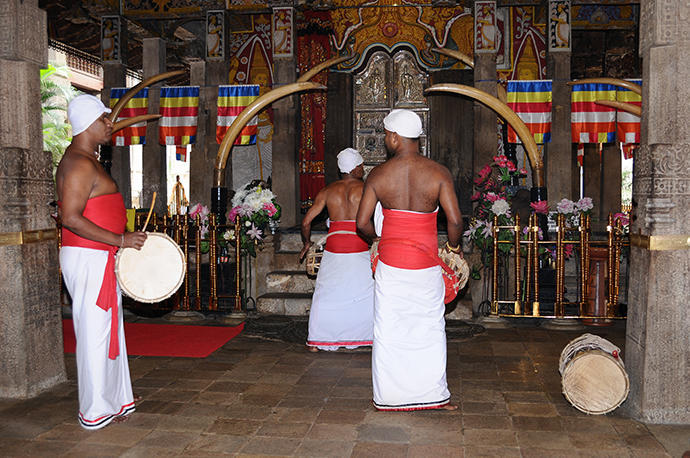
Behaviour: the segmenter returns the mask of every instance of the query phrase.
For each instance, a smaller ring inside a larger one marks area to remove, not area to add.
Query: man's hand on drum
[[[299,260],[300,264],[304,259],[307,254],[309,249],[313,244],[314,243],[310,241],[305,243],[299,255]]]
[[[134,248],[138,250],[143,246],[148,234],[144,232],[139,231],[135,232],[125,232],[123,235],[123,243],[122,248]]]

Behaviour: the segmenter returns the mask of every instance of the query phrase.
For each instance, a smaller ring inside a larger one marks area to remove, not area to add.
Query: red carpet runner
[[[244,323],[234,327],[203,326],[132,323],[124,322],[124,328],[128,355],[157,356],[186,357],[202,358],[209,355],[240,333],[244,327]],[[75,353],[76,343],[72,319],[63,319],[63,337],[65,353]]]

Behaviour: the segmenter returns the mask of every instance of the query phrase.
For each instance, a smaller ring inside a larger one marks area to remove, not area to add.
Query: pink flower
[[[557,205],[557,209],[559,213],[566,214],[574,213],[576,210],[576,204],[568,199],[564,197]]]
[[[517,169],[515,165],[512,161],[507,161],[506,164],[506,166],[510,172],[515,172]]]
[[[490,165],[486,164],[479,172],[479,175],[482,179],[483,180],[487,178],[491,173],[491,169]]]
[[[498,155],[493,157],[494,162],[500,167],[505,167],[507,166],[507,162],[510,162],[505,155]]]
[[[624,213],[615,213],[613,217],[615,222],[620,220],[622,226],[626,226],[629,225],[629,220],[628,216]]]
[[[228,214],[228,221],[232,222],[234,223],[236,216],[239,214],[240,206],[236,206],[235,208],[234,206]]]
[[[521,176],[522,175],[525,176],[529,173],[527,171],[524,167],[522,168],[521,168],[519,172]]]
[[[535,213],[542,214],[548,214],[549,210],[548,203],[549,202],[545,200],[543,201],[534,202],[530,203],[530,207],[534,209]]]
[[[592,209],[593,207],[593,203],[591,198],[589,197],[583,197],[577,202],[576,206],[580,211],[585,212]]]
[[[481,194],[478,190],[476,193],[471,196],[471,201],[476,201],[480,199],[481,198]]]
[[[502,198],[496,194],[492,192],[488,192],[486,195],[486,199],[490,202],[495,202],[500,199]]]
[[[272,202],[267,202],[263,204],[262,209],[266,211],[267,212],[269,217],[272,217],[277,211],[276,207],[275,206]]]

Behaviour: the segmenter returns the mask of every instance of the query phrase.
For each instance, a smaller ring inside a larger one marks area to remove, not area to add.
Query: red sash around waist
[[[379,248],[379,257],[386,264],[393,267],[408,269],[422,269],[437,266],[437,211],[430,213],[421,213],[399,210],[383,209],[384,220]],[[412,242],[416,245],[394,243],[396,239],[402,239]],[[393,243],[384,243],[388,238]]]
[[[324,249],[330,252],[337,253],[356,253],[366,251],[368,251],[369,247],[365,241],[357,235],[351,234],[337,234],[329,236]],[[338,231],[347,231],[356,232],[356,222],[353,220],[345,220],[341,221],[331,221],[329,229],[329,234]]]
[[[102,282],[96,304],[104,310],[111,310],[111,330],[108,357],[114,360],[119,354],[118,325],[118,312],[117,281],[115,273],[115,257],[118,247],[84,238],[62,226],[62,245],[102,250],[109,252]],[[123,199],[121,193],[113,193],[90,198],[87,202],[82,215],[98,226],[117,234],[124,233],[127,221],[126,213]]]

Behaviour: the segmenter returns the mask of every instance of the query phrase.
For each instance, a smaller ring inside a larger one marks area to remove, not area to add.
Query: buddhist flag
[[[216,136],[217,143],[221,143],[226,132],[236,117],[251,103],[259,96],[259,85],[219,85],[218,102],[218,110]],[[258,121],[256,115],[242,130],[234,142],[235,145],[247,145],[256,143],[257,127]]]
[[[571,131],[573,143],[611,143],[615,141],[615,109],[594,103],[598,100],[616,101],[616,87],[608,84],[594,83],[572,85],[571,104]]]
[[[552,80],[514,80],[507,83],[507,104],[525,123],[534,137],[536,143],[543,143],[550,142],[551,130],[552,88]],[[522,143],[513,129],[509,126],[508,133],[508,142],[513,143]]]
[[[622,144],[622,149],[626,159],[632,158],[632,151],[635,146],[634,144],[639,144],[640,140],[640,117],[637,116],[623,110],[618,110],[616,119],[617,121],[617,133],[618,139]],[[634,105],[641,106],[641,96],[625,88],[617,87],[617,101],[628,103]],[[642,80],[628,80],[631,82],[640,85],[642,84]]]
[[[112,140],[113,145],[118,146],[125,146],[141,144],[146,144],[146,122],[141,122],[122,129],[113,135]],[[148,88],[143,88],[129,101],[121,111],[116,121],[147,114],[148,110]],[[130,88],[111,88],[110,107],[112,109],[119,100]]]
[[[186,152],[186,145],[195,143],[195,138],[197,130],[198,105],[199,97],[199,86],[181,86],[179,87],[162,87],[160,94],[160,113],[162,116],[159,123],[159,142],[163,145],[176,145]]]

